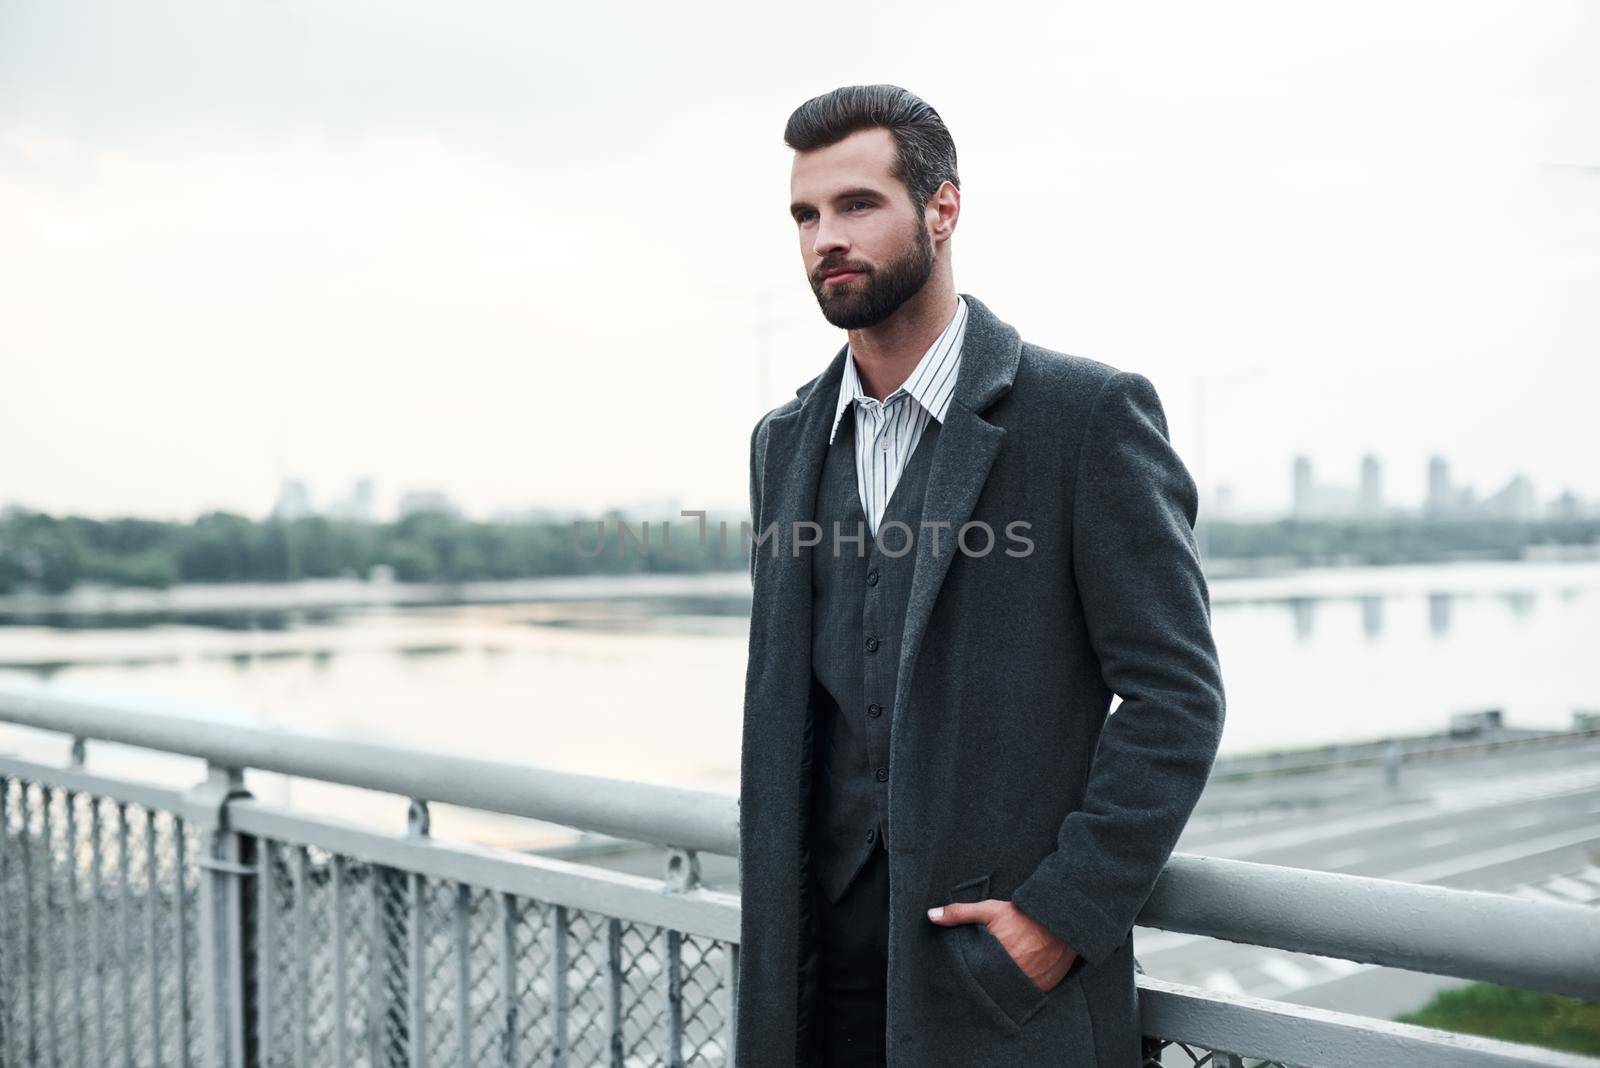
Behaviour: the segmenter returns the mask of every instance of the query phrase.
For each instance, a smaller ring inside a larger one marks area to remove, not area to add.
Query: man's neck
[[[849,341],[863,389],[873,398],[881,401],[905,382],[920,360],[950,321],[957,309],[957,295],[952,284],[935,277],[888,318],[872,327],[849,332]]]

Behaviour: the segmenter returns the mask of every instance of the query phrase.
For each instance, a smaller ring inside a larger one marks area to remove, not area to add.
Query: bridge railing
[[[737,805],[731,797],[216,722],[0,689],[0,722],[59,733],[74,741],[60,764],[0,754],[0,1063],[11,1065],[558,1066],[727,1065],[735,1042],[739,898],[699,884],[698,855],[737,853]],[[1138,920],[1144,926],[1591,998],[1600,996],[1600,909],[1175,854]],[[1148,1064],[1497,1066],[1595,1064],[1584,1058],[1176,984],[1139,976]],[[553,858],[435,837],[430,826],[430,803],[524,817],[666,847],[669,861],[658,879]],[[244,788],[247,768],[359,787],[410,798],[408,827],[390,829],[268,805]],[[92,772],[85,757],[92,742],[112,742],[206,761],[204,780],[182,790]]]

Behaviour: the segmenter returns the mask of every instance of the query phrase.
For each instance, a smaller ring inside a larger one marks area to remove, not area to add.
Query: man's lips
[[[838,271],[840,272],[830,273],[824,277],[824,284],[838,284],[846,282],[861,276],[862,272],[850,271]]]

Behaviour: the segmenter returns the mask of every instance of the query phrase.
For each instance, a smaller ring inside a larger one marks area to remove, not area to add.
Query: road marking
[[[1425,833],[1419,836],[1415,846],[1420,849],[1426,849],[1454,843],[1462,838],[1461,832],[1457,829],[1448,828]]]
[[[1261,970],[1291,990],[1303,988],[1312,981],[1312,974],[1293,960],[1279,956],[1273,956],[1258,962]]]
[[[1512,893],[1516,896],[1542,902],[1549,902],[1570,903],[1554,894],[1548,892],[1533,885],[1525,884],[1516,887]]]
[[[1547,800],[1600,788],[1600,767],[1569,772],[1528,775],[1468,788],[1444,788],[1433,794],[1431,800],[1419,801],[1407,810],[1360,814],[1332,819],[1318,826],[1297,826],[1206,844],[1205,851],[1208,855],[1242,859],[1251,855],[1436,818],[1444,814],[1490,808],[1517,801]],[[1529,821],[1518,826],[1530,826],[1544,821],[1548,814],[1530,813],[1517,817]]]
[[[1573,873],[1573,877],[1591,884],[1600,889],[1600,866],[1590,865],[1577,872]]]
[[[1566,876],[1558,875],[1545,881],[1541,884],[1542,888],[1577,902],[1586,903],[1593,899],[1596,895],[1596,888],[1588,884]]]
[[[1465,855],[1389,874],[1385,878],[1398,881],[1428,883],[1488,867],[1509,861],[1517,860],[1600,839],[1600,827],[1587,827],[1575,831],[1553,834],[1498,848]]]
[[[1243,995],[1247,992],[1231,972],[1224,970],[1214,970],[1204,976],[1200,985],[1207,988],[1237,995]]]

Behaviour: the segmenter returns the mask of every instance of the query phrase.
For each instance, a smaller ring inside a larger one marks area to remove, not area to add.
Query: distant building
[[[463,513],[443,492],[434,490],[416,490],[405,493],[400,499],[398,509],[401,518],[420,513],[441,513],[459,519]]]
[[[1226,518],[1234,514],[1236,505],[1233,485],[1224,483],[1216,486],[1213,491],[1212,518]]]
[[[376,519],[375,482],[372,478],[360,478],[353,483],[350,494],[330,507],[328,513],[330,518],[349,522],[370,523]]]
[[[309,489],[304,481],[297,479],[286,479],[281,482],[279,494],[271,512],[271,518],[280,521],[292,521],[308,517],[314,514]]]
[[[1501,489],[1485,500],[1484,507],[1490,514],[1504,518],[1527,520],[1537,518],[1538,511],[1533,482],[1525,475],[1519,472]]]
[[[1317,483],[1310,460],[1302,454],[1295,458],[1293,469],[1293,514],[1295,518],[1337,518],[1354,516],[1360,512],[1360,499],[1358,491],[1348,486]]]
[[[1570,489],[1566,489],[1551,502],[1548,508],[1549,517],[1558,520],[1573,520],[1585,518],[1594,513],[1600,514],[1600,507],[1591,508],[1584,500],[1580,498]]]
[[[1382,489],[1382,466],[1377,457],[1369,453],[1363,457],[1360,470],[1359,508],[1364,515],[1373,516],[1381,514],[1383,510]]]
[[[1304,518],[1313,514],[1315,503],[1315,490],[1312,467],[1309,458],[1303,455],[1298,455],[1294,458],[1292,481],[1292,515],[1297,518]]]
[[[1448,461],[1443,456],[1434,456],[1429,459],[1427,475],[1427,494],[1423,510],[1429,517],[1461,517],[1470,515],[1478,510],[1475,492],[1471,487],[1457,486],[1451,480]]]

